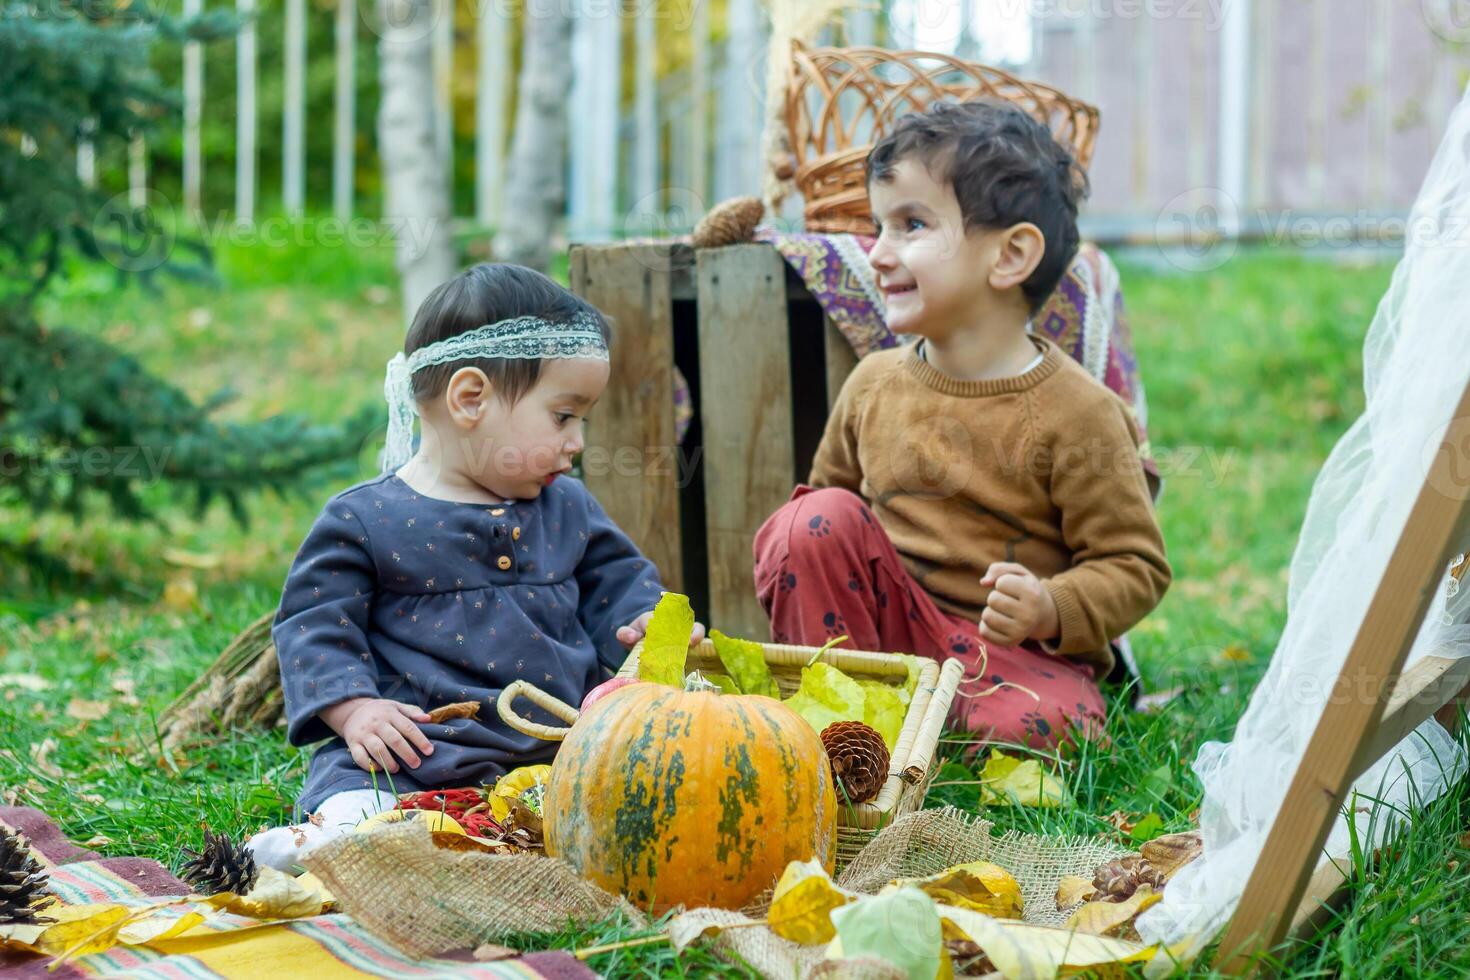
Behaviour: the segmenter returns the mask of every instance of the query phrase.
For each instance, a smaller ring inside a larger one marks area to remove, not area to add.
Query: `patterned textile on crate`
[[[1054,294],[1033,320],[1033,328],[1057,344],[1132,408],[1141,436],[1140,454],[1152,479],[1158,481],[1159,472],[1148,442],[1146,398],[1124,311],[1118,271],[1109,257],[1094,243],[1084,242]],[[761,227],[756,234],[757,240],[773,244],[860,357],[901,343],[884,321],[882,300],[866,257],[875,242],[871,236],[811,233],[787,233]]]
[[[268,923],[222,911],[214,911],[201,923],[172,938],[135,945],[120,944],[104,952],[75,957],[48,971],[51,958],[16,948],[0,948],[0,974],[6,977],[67,978],[125,976],[133,980],[169,980],[309,976],[316,980],[345,980],[368,977],[420,978],[461,977],[494,980],[592,980],[597,975],[565,951],[546,951],[497,962],[474,962],[469,948],[428,959],[413,959],[368,932],[348,915],[336,913]],[[70,843],[44,812],[28,807],[0,807],[0,828],[25,834],[49,878],[51,890],[63,905],[102,904],[142,907],[191,890],[157,861],[140,857],[105,857]],[[160,910],[161,917],[182,914],[181,907]]]

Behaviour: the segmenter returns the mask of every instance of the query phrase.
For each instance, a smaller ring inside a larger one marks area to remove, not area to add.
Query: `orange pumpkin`
[[[740,908],[773,885],[791,860],[818,860],[830,873],[835,857],[836,800],[830,770],[819,738],[809,725],[783,704],[770,698],[686,691],[646,682],[625,687],[601,699],[580,716],[558,751],[544,798],[543,821],[546,852],[566,861],[586,878],[658,914],[674,906]]]

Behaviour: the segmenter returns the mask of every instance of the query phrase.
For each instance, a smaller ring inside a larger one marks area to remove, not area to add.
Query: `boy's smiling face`
[[[1006,230],[975,229],[967,234],[959,202],[950,183],[932,176],[922,161],[908,156],[896,162],[891,173],[868,184],[869,200],[880,235],[868,257],[885,300],[887,325],[896,333],[913,333],[941,341],[960,328],[974,324],[996,305],[997,298],[989,280]]]

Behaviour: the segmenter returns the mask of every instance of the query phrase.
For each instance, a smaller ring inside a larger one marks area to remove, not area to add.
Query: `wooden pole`
[[[721,120],[721,143],[717,153],[714,199],[740,194],[750,194],[760,187],[760,135],[764,117],[760,86],[764,74],[759,63],[764,40],[757,0],[727,0],[725,58],[718,84],[719,106],[717,118]]]
[[[618,185],[619,125],[621,110],[620,50],[622,25],[618,5],[600,6],[587,3],[574,20],[572,48],[573,78],[571,103],[577,114],[572,123],[579,133],[569,141],[570,179],[568,235],[575,242],[607,241],[612,235],[616,221],[616,193]]]
[[[454,167],[453,144],[454,140],[452,106],[454,33],[455,0],[436,0],[433,27],[432,52],[434,71],[434,131],[440,160],[445,169],[445,180],[451,202],[453,199]]]
[[[1239,218],[1248,205],[1249,93],[1251,46],[1250,29],[1252,14],[1252,0],[1234,0],[1223,8],[1220,36],[1220,65],[1219,74],[1220,96],[1218,142],[1218,186],[1232,206],[1221,212],[1220,232],[1227,237],[1236,237],[1240,231]]]
[[[1388,205],[1388,178],[1391,150],[1394,138],[1393,111],[1391,104],[1393,82],[1390,72],[1393,19],[1389,0],[1373,0],[1369,44],[1368,71],[1369,100],[1368,203],[1376,208]]]
[[[639,210],[651,214],[659,214],[662,210],[658,200],[659,178],[659,139],[656,95],[657,75],[657,49],[655,11],[653,2],[645,0],[634,13],[635,69],[635,96],[634,115],[635,125],[633,190],[632,197]]]
[[[694,199],[706,207],[713,203],[709,199],[709,127],[708,108],[710,39],[709,4],[695,0],[691,25],[691,49],[689,134],[690,160],[689,181]],[[699,215],[690,215],[696,221]]]
[[[286,0],[284,76],[282,198],[284,209],[288,214],[298,214],[304,209],[304,171],[305,161],[304,128],[305,95],[304,84],[306,52],[305,0]]]
[[[203,91],[203,54],[200,41],[187,41],[184,46],[183,101],[183,145],[182,178],[185,209],[196,214],[201,208],[202,161],[200,128]],[[202,11],[202,0],[183,0],[183,15],[186,20],[199,16]]]
[[[1327,52],[1331,20],[1330,0],[1311,0],[1312,25],[1309,34],[1311,83],[1307,102],[1308,156],[1306,171],[1307,204],[1321,208],[1326,202],[1327,170],[1326,150],[1329,112],[1328,105],[1328,61]],[[1439,118],[1449,118],[1447,111]],[[1428,152],[1434,152],[1432,143]]]
[[[476,36],[478,55],[476,110],[476,219],[481,226],[497,225],[501,219],[502,199],[501,189],[505,178],[506,121],[506,100],[511,52],[510,40],[511,22],[498,3],[480,3],[478,11]]]
[[[1354,778],[1367,768],[1373,752],[1383,750],[1374,737],[1383,724],[1407,655],[1449,561],[1463,541],[1470,518],[1470,476],[1466,472],[1465,447],[1470,446],[1470,388],[1468,383],[1342,668],[1337,683],[1292,780],[1221,946],[1217,968],[1230,974],[1251,970],[1254,956],[1281,943],[1317,869],[1318,857]]]
[[[243,22],[237,37],[236,52],[237,70],[236,141],[235,215],[236,222],[245,223],[253,221],[256,193],[256,144],[257,126],[256,103],[256,43],[255,0],[236,0],[237,12]]]
[[[355,43],[357,18],[355,0],[338,0],[335,24],[335,109],[333,151],[333,205],[335,217],[344,222],[351,218],[353,208],[355,159]]]

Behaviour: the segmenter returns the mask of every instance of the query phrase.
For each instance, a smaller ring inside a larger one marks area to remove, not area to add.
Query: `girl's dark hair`
[[[556,322],[566,322],[579,314],[592,316],[599,325],[605,341],[610,341],[610,329],[605,317],[596,308],[538,271],[512,264],[483,263],[470,268],[435,288],[420,305],[405,339],[404,351],[406,355],[430,344],[507,319],[524,316],[537,316]],[[442,394],[454,372],[466,366],[478,367],[485,374],[506,405],[513,405],[537,383],[541,365],[540,359],[475,358],[422,368],[412,376],[412,389],[415,400],[426,400]]]
[[[962,104],[935,102],[925,111],[902,116],[891,131],[878,141],[865,160],[866,181],[890,181],[899,160],[912,157],[920,161],[937,180],[948,181],[957,197],[967,232],[975,228],[1004,228],[1023,221],[1033,223],[1044,235],[1044,254],[1036,269],[1021,286],[1033,314],[1046,302],[1077,252],[1079,235],[1076,223],[1078,203],[1089,191],[1086,173],[1044,125],[1020,109],[1006,102],[981,100]]]

